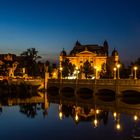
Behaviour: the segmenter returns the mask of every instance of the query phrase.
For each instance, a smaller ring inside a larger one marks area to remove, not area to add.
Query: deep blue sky
[[[105,39],[107,40],[110,46],[110,53],[114,47],[119,51],[122,61],[126,61],[135,59],[140,56],[140,0],[0,0],[0,52],[5,53],[10,52],[18,54],[30,47],[35,47],[43,57],[44,56],[50,59],[51,58],[56,59],[63,47],[68,51],[72,49],[77,39],[84,44],[97,44],[102,45]]]

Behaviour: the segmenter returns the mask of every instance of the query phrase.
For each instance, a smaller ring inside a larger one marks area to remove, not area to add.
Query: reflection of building
[[[112,70],[117,63],[118,63],[119,59],[119,55],[117,51],[117,50],[114,49],[111,56],[109,56],[109,46],[107,41],[104,41],[103,46],[95,45],[80,45],[82,44],[78,41],[77,41],[74,47],[68,55],[64,49],[63,50],[60,55],[60,68],[62,65],[62,61],[63,61],[67,58],[69,59],[71,63],[75,65],[76,67],[81,68],[87,60],[90,63],[93,68],[97,67],[98,74],[99,74],[104,64],[108,64]]]

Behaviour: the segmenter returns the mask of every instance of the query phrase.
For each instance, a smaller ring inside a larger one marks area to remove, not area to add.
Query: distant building
[[[11,77],[15,76],[14,75],[14,72],[16,69],[19,63],[19,59],[15,54],[11,54],[9,53],[7,54],[0,54],[0,75],[5,75]]]
[[[111,56],[109,56],[109,46],[107,41],[104,41],[103,45],[101,46],[97,44],[91,45],[82,45],[78,40],[75,44],[75,45],[68,55],[64,49],[63,48],[62,53],[61,51],[59,59],[60,63],[60,67],[62,67],[62,63],[67,57],[70,61],[70,62],[80,69],[84,64],[87,60],[90,63],[93,68],[95,68],[96,66],[98,73],[98,78],[104,64],[107,64],[113,71],[113,67],[115,67],[119,62],[119,54],[116,49],[113,50]]]

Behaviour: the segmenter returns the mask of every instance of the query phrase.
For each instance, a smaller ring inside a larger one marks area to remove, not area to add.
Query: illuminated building
[[[103,46],[97,45],[98,44],[92,45],[82,45],[78,40],[75,44],[74,48],[71,50],[69,54],[68,55],[64,49],[63,48],[62,53],[61,51],[59,59],[60,63],[60,67],[62,67],[62,62],[67,58],[69,59],[71,63],[75,65],[79,69],[83,66],[86,61],[88,61],[95,70],[96,68],[97,74],[97,79],[98,79],[102,68],[104,64],[108,64],[108,65],[112,71],[115,65],[116,66],[118,64],[119,60],[119,55],[116,49],[113,50],[111,56],[109,56],[109,46],[107,41],[104,41]]]

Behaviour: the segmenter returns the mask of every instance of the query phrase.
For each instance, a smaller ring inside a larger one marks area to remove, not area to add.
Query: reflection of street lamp
[[[120,130],[121,128],[121,126],[119,122],[117,122],[116,126],[117,130]]]
[[[62,104],[60,104],[59,107],[59,117],[61,121],[63,117],[62,108]]]
[[[116,129],[119,130],[121,129],[120,118],[120,114],[115,112],[114,111],[113,115],[116,122]]]
[[[95,106],[95,110],[94,108],[95,114],[95,116],[93,117],[95,117],[93,121],[95,129],[98,125],[97,114],[99,114],[99,110],[97,109],[96,108],[96,104]]]
[[[77,112],[75,115],[75,121],[77,122],[79,119]]]
[[[79,119],[78,112],[78,107],[76,105],[75,110],[75,120],[77,123]]]
[[[117,113],[115,111],[113,114],[115,121],[116,119]]]
[[[119,70],[120,68],[120,64],[117,64],[118,73],[117,78],[120,79],[120,74]]]
[[[136,115],[133,116],[134,121],[137,121],[138,120],[138,116]]]
[[[134,79],[137,79],[137,72],[136,72],[138,68],[136,67],[138,66],[134,66],[133,70],[134,68]]]
[[[94,122],[94,126],[97,127],[98,122],[96,117],[95,116]]]
[[[114,79],[116,79],[116,72],[117,68],[115,66],[113,70],[114,70]]]

